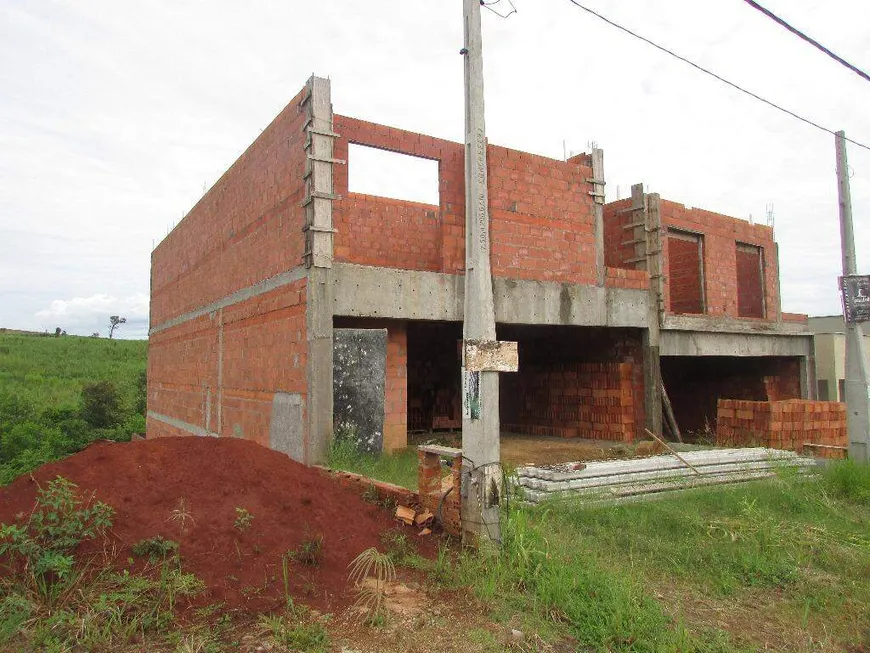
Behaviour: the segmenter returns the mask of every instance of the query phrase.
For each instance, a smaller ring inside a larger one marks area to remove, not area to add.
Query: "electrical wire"
[[[493,5],[497,5],[504,0],[493,0],[490,2],[486,2],[483,0],[481,0],[480,3],[483,8],[487,9],[499,17],[505,19],[509,17],[513,14],[518,12],[512,0],[507,0],[511,7],[511,11],[505,14],[502,14],[492,8]]]
[[[783,19],[753,0],[743,0],[749,5],[777,23],[803,40],[812,45],[842,65],[854,72],[870,83],[870,75],[855,66],[833,52],[806,34],[791,25]]]
[[[671,50],[654,42],[647,38],[611,20],[599,13],[585,6],[576,0],[567,0],[572,4],[584,11],[596,17],[610,25],[634,37],[712,77],[725,84],[747,95],[820,130],[836,136],[836,132],[814,121],[804,117],[736,84],[678,54]],[[845,136],[845,140],[861,148],[870,151],[870,146]]]

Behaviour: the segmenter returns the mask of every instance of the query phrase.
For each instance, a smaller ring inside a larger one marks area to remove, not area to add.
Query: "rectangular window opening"
[[[738,317],[765,318],[764,265],[763,249],[757,246],[738,242],[736,246],[737,294]]]
[[[388,198],[440,206],[439,181],[439,161],[402,153],[350,143],[348,157],[349,192],[372,195]]]
[[[668,277],[670,293],[670,311],[675,314],[703,314],[705,310],[703,248],[703,235],[668,229],[667,239],[668,247]]]
[[[829,401],[829,385],[828,380],[824,379],[817,379],[818,391],[818,400],[823,401]]]

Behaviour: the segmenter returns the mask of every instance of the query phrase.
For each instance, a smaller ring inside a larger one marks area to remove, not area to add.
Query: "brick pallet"
[[[847,446],[846,406],[842,403],[791,399],[793,400],[759,402],[727,399],[719,399],[717,409],[717,423],[716,444],[722,446],[739,446],[756,445],[802,452],[806,444],[821,445],[838,449]],[[825,449],[821,449],[826,457],[831,457]],[[813,452],[819,452],[818,448],[812,447]]]

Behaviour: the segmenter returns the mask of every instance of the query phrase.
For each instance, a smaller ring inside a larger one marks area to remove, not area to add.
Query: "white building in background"
[[[814,351],[817,386],[817,395],[819,400],[845,401],[845,323],[842,315],[810,317],[807,324],[814,335]],[[866,325],[863,332],[868,356],[868,363],[870,363],[870,336]]]

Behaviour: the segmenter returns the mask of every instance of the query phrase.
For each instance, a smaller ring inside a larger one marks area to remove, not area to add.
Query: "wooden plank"
[[[662,399],[662,402],[667,420],[670,428],[677,439],[681,444],[683,441],[682,436],[675,418],[671,402],[662,378],[660,378]]]

